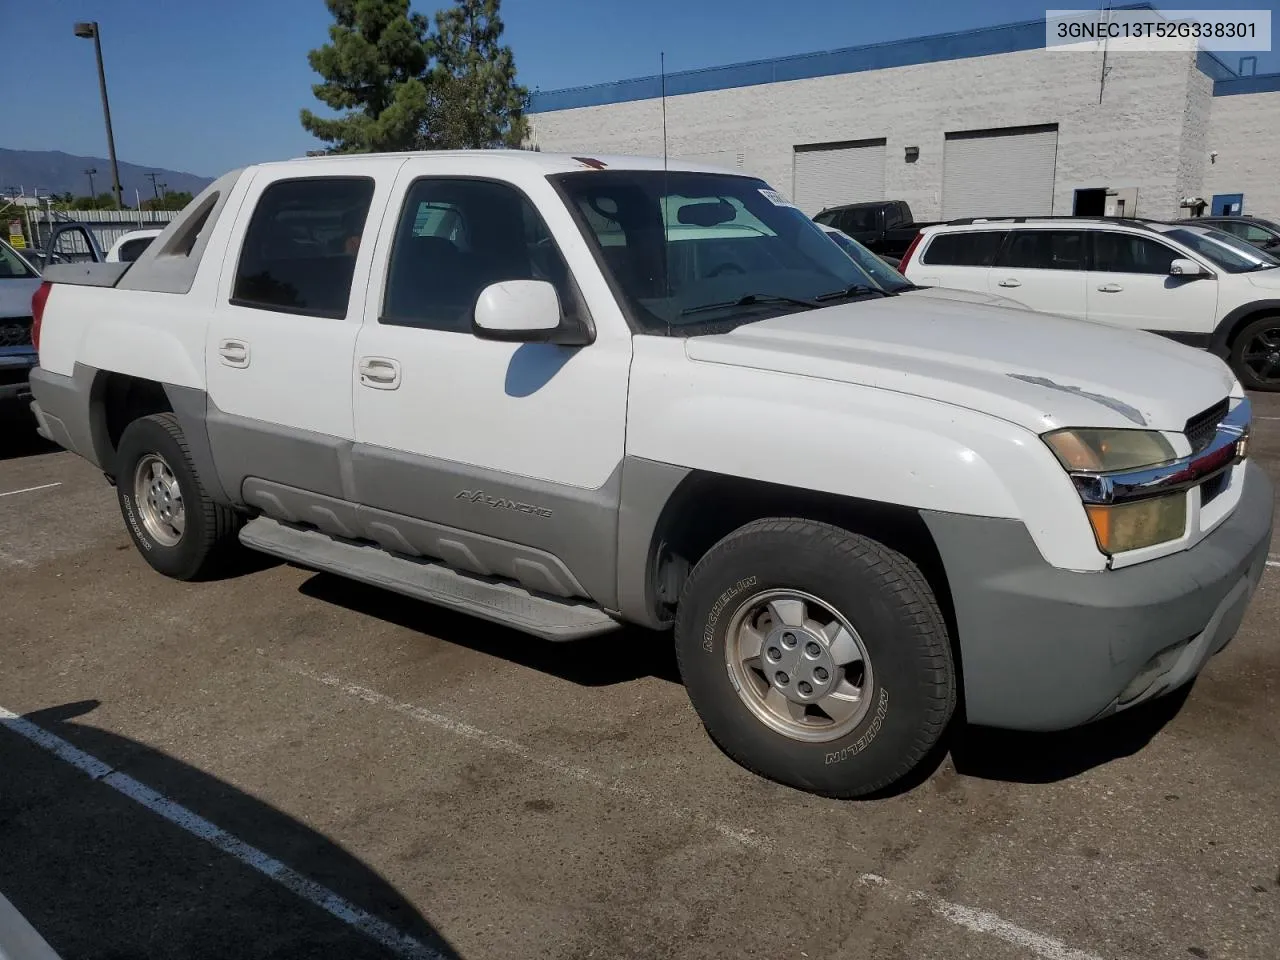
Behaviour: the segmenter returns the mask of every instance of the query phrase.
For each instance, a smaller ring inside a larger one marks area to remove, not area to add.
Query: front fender
[[[687,359],[679,339],[637,338],[631,381],[626,453],[691,469],[931,511],[1021,520],[1048,563],[1075,571],[1105,568],[1079,498],[1064,471],[1035,434],[1007,421],[942,402],[871,387]]]

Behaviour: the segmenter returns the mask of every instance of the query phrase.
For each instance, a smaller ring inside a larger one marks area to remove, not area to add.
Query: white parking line
[[[553,757],[544,756],[518,742],[413,704],[400,702],[378,691],[291,662],[270,660],[275,665],[295,675],[317,682],[369,704],[383,707],[419,722],[472,741],[488,749],[509,754],[572,779],[631,799],[707,828],[748,848],[769,850],[791,857],[789,849],[771,837],[709,817],[698,811],[674,804],[620,778],[612,778]],[[873,874],[862,874],[858,882],[881,889],[891,899],[921,904],[941,918],[970,931],[990,936],[1026,950],[1042,960],[1103,960],[1099,955],[1074,948],[1058,939],[1026,929],[993,913],[956,903],[926,892],[901,888],[886,878]]]
[[[389,924],[369,914],[332,891],[300,874],[280,861],[221,829],[214,824],[21,716],[0,706],[0,725],[38,745],[91,777],[135,801],[185,831],[206,841],[401,956],[429,960],[446,960],[443,954],[397,930]]]
[[[0,493],[0,498],[6,497],[48,489],[62,485],[61,481],[14,490],[2,493]]]

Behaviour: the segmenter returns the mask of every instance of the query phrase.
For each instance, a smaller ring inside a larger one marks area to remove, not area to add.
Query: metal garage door
[[[1056,125],[946,133],[942,202],[944,219],[981,216],[1038,216],[1052,214],[1052,208],[1058,129]]]
[[[794,155],[793,192],[794,202],[811,217],[825,207],[846,203],[884,199],[885,167],[885,139],[870,141],[796,146]]]

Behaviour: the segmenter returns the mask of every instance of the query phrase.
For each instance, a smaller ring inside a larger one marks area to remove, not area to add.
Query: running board
[[[296,528],[262,516],[247,523],[238,534],[241,542],[249,548],[312,568],[343,576],[475,616],[552,641],[567,641],[603,634],[620,628],[622,624],[591,603],[540,596],[510,583],[462,574],[440,563],[397,556],[379,548],[336,539],[318,531]]]

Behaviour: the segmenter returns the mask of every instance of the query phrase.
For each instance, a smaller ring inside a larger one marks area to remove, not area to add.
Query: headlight
[[[1171,445],[1161,433],[1154,431],[1115,429],[1072,428],[1046,433],[1043,438],[1063,466],[1069,471],[1106,472],[1152,466],[1174,460],[1176,455]]]
[[[1094,531],[1099,548],[1108,555],[1129,551],[1181,538],[1186,530],[1187,495],[1185,490],[1168,495],[1113,505],[1086,504],[1085,509]]]

